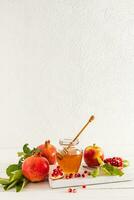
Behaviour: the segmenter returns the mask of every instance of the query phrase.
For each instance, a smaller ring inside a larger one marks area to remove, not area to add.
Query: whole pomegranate
[[[88,167],[95,167],[100,165],[99,161],[97,160],[102,160],[103,162],[104,158],[104,155],[102,149],[94,144],[92,145],[94,146],[89,146],[85,148],[84,153],[84,160]]]
[[[36,155],[34,155],[25,159],[22,165],[22,173],[29,181],[34,182],[39,182],[45,180],[45,179],[48,175],[49,171],[49,163],[47,159],[43,157]]]
[[[37,147],[38,150],[39,148],[40,152],[41,150],[40,155],[46,158],[48,159],[46,160],[48,160],[50,165],[52,165],[56,163],[56,151],[57,153],[55,146],[53,146],[50,142],[50,140],[46,140],[48,141],[45,141],[45,143],[40,145],[40,146]]]

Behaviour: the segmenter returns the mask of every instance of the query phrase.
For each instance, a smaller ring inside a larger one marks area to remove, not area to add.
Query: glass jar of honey
[[[81,150],[77,147],[79,142],[77,139],[75,142],[74,141],[67,151],[67,153],[63,154],[62,152],[64,148],[67,148],[69,144],[72,140],[70,139],[63,139],[59,141],[59,143],[61,147],[60,151],[59,149],[59,154],[60,152],[62,156],[63,155],[62,159],[59,159],[57,156],[57,160],[58,164],[65,174],[72,173],[77,173],[80,167],[82,159],[82,150]]]

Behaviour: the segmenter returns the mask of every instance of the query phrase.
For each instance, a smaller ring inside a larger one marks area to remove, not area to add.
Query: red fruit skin
[[[26,158],[23,163],[22,166],[22,173],[29,181],[33,182],[37,182],[44,181],[47,176],[48,176],[49,170],[49,163],[47,159],[43,157],[37,156],[33,156]]]
[[[46,158],[48,159],[46,160],[48,160],[50,165],[54,165],[56,162],[56,153],[57,153],[56,149],[52,144],[51,146],[50,141],[46,141],[45,144],[43,144],[37,147],[40,151],[41,149],[40,155]]]
[[[99,158],[103,161],[104,160],[104,156],[103,152],[101,148],[95,145],[91,146],[89,146],[85,148],[84,153],[84,160],[88,167],[95,167],[100,165],[97,158]]]

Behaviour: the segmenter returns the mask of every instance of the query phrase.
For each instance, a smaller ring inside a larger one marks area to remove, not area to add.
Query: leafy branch
[[[110,164],[105,163],[101,160],[99,160],[100,166],[96,168],[90,173],[92,177],[96,177],[101,175],[103,174],[109,176],[120,176],[124,175],[124,172],[122,171],[123,170],[115,166],[113,166]],[[127,160],[124,160],[123,163],[123,167],[128,167],[129,163]]]
[[[0,184],[3,186],[4,190],[9,190],[13,188],[15,188],[17,193],[18,192],[21,191],[28,183],[29,181],[23,176],[22,171],[22,165],[24,161],[26,158],[31,156],[35,154],[35,153],[39,153],[39,150],[35,148],[31,149],[28,146],[28,144],[25,144],[23,147],[23,151],[17,153],[20,158],[17,164],[12,164],[8,166],[6,170],[6,175],[7,173],[8,178],[0,178]]]

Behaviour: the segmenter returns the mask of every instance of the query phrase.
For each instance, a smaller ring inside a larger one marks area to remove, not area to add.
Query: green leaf
[[[9,182],[9,179],[4,178],[0,178],[0,184],[6,185],[9,184],[10,180]]]
[[[17,152],[18,157],[25,156],[25,153],[23,152]]]
[[[23,178],[23,184],[21,189],[22,189],[30,182],[25,178]]]
[[[21,157],[18,162],[18,169],[21,169],[22,168],[23,160],[24,162],[24,157]]]
[[[104,174],[108,176],[111,176],[111,174],[103,165],[101,169]]]
[[[11,173],[15,171],[18,170],[18,165],[17,164],[13,164],[9,166],[6,170],[6,174],[9,176],[10,176],[13,174]]]
[[[116,176],[122,176],[124,174],[121,170],[121,169],[118,168],[109,164],[104,164],[102,168],[104,169],[102,170],[105,170],[109,172],[109,174]]]
[[[6,187],[3,189],[8,190],[9,190],[15,186],[17,184],[18,180],[13,181],[10,185],[9,183],[8,187]]]
[[[28,183],[29,181],[25,178],[23,178],[21,182],[17,183],[15,187],[16,187],[16,192],[20,192]]]
[[[92,177],[100,176],[99,175],[99,171],[100,173],[99,167],[95,169],[91,172]]]
[[[31,149],[27,146],[30,144],[25,144],[23,147],[23,152],[27,154],[31,153]]]
[[[17,170],[13,172],[12,171],[12,175],[10,179],[10,182],[21,179],[22,177],[22,170],[20,169],[18,170]]]
[[[42,152],[42,150],[37,148],[35,148],[32,150],[32,154],[35,154],[33,153],[37,154]]]
[[[23,183],[21,189],[21,190],[30,182],[25,178],[23,178]]]
[[[6,192],[8,185],[9,187],[9,184],[7,185],[3,185],[3,188]]]
[[[129,164],[128,160],[123,160],[123,167],[128,167],[129,165]]]
[[[20,192],[22,187],[23,182],[21,182],[15,185],[16,191],[16,192]]]

